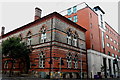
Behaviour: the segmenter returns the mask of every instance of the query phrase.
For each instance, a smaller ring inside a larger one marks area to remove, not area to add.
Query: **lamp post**
[[[81,53],[80,57],[81,55],[81,61],[80,59],[81,65],[81,70],[80,68],[81,76],[81,80],[82,78],[82,52],[80,49],[80,55]],[[83,48],[83,43],[80,44],[81,48],[80,46],[81,49]]]

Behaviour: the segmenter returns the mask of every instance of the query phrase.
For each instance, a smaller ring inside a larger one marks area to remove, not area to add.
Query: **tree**
[[[24,42],[23,43],[19,37],[12,37],[10,38],[6,39],[8,40],[2,41],[2,53],[3,55],[12,59],[11,62],[12,62],[12,66],[10,70],[10,74],[9,74],[11,77],[11,70],[13,69],[14,61],[18,59],[19,59],[24,62],[26,62],[26,66],[27,68],[26,72],[27,74],[30,67],[30,62],[29,55],[31,52],[29,48],[28,48]]]

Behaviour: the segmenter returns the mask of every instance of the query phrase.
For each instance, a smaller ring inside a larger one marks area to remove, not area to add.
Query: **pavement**
[[[98,79],[46,79],[36,78],[32,77],[34,78],[29,77],[31,78],[27,77],[5,77],[0,80],[120,80],[120,78],[110,78]]]

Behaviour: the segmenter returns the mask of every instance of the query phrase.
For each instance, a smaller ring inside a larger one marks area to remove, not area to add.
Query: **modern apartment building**
[[[61,11],[60,13],[70,20],[74,22],[79,25],[83,26],[87,31],[86,32],[86,44],[88,60],[88,72],[89,78],[94,78],[96,75],[100,74],[104,77],[115,77],[119,76],[119,69],[120,65],[119,61],[120,53],[118,45],[119,45],[118,39],[120,36],[104,19],[104,16],[105,12],[98,6],[94,7],[93,9],[90,7],[84,2],[70,8],[66,10]],[[118,64],[115,64],[114,61],[117,60],[118,62]]]

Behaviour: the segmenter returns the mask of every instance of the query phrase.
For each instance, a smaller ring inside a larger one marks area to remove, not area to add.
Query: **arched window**
[[[29,31],[27,35],[27,45],[31,45],[32,37],[32,33]]]
[[[22,34],[20,34],[19,37],[22,42]]]
[[[76,54],[74,58],[74,66],[77,70],[78,66],[78,55]]]
[[[40,68],[44,68],[45,66],[45,54],[42,50],[41,53],[39,55],[39,66]]]
[[[41,29],[41,34],[40,39],[40,43],[44,43],[46,40],[46,30],[44,25]]]
[[[70,28],[68,28],[67,31],[67,43],[71,45],[72,41],[72,33],[70,32],[72,32]]]
[[[78,35],[76,31],[75,32],[74,30],[73,35],[72,45],[77,47],[78,45]]]
[[[71,53],[68,53],[67,56],[67,68],[71,68],[72,66],[72,57]]]
[[[15,66],[16,62],[17,61],[13,61],[14,65],[13,63],[13,69],[15,69],[16,65]]]
[[[8,69],[8,61],[5,61],[4,64],[4,69]]]

